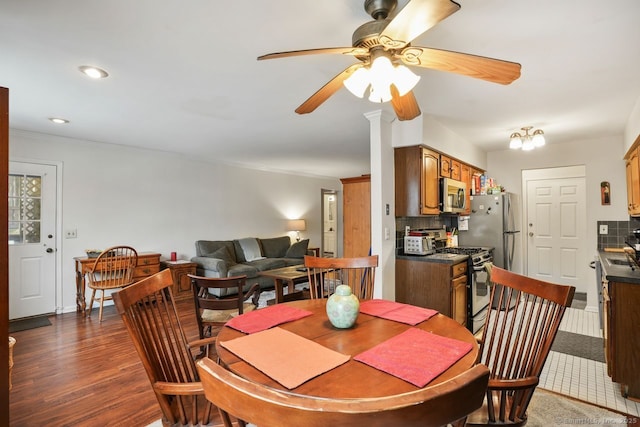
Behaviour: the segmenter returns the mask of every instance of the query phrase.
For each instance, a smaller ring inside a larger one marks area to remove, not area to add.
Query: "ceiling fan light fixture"
[[[390,86],[386,86],[382,85],[383,86],[376,87],[372,85],[370,94],[369,101],[377,103],[383,103],[391,101],[392,95],[390,90]]]
[[[407,67],[401,64],[395,67],[395,74],[393,83],[398,90],[401,97],[405,95],[414,88],[420,79],[420,77],[414,73]]]
[[[343,84],[352,94],[360,98],[364,97],[366,90],[370,84],[369,69],[365,67],[361,67],[356,70],[351,76],[344,80]]]

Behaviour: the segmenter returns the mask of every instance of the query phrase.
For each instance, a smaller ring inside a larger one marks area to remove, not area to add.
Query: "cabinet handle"
[[[152,273],[151,272],[151,270],[149,269],[143,269],[143,273],[148,274]]]

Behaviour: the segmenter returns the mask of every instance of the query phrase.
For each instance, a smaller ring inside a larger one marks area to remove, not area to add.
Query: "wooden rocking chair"
[[[554,284],[523,276],[494,266],[491,270],[492,288],[490,302],[479,351],[480,361],[488,367],[491,373],[484,407],[469,416],[466,425],[471,426],[503,425],[522,426],[527,423],[527,409],[559,327],[566,308],[570,307],[576,287]]]

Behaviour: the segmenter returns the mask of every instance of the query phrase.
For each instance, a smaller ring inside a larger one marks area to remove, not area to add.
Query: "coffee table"
[[[274,279],[275,285],[275,304],[289,301],[298,300],[303,298],[303,291],[295,291],[295,284],[307,281],[307,271],[300,271],[300,269],[304,268],[304,265],[295,265],[276,269],[263,271],[258,273],[261,276],[270,277]],[[283,291],[285,284],[288,286],[288,293],[284,295]]]

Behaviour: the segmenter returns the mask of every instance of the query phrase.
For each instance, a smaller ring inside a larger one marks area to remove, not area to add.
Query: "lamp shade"
[[[306,229],[306,221],[303,219],[295,219],[291,220],[287,220],[287,231],[305,231]]]

